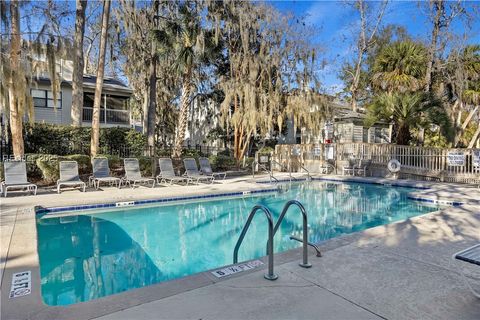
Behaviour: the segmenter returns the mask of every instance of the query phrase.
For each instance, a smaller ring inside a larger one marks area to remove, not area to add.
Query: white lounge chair
[[[99,187],[101,182],[112,184],[115,184],[119,189],[121,184],[121,179],[110,175],[110,171],[108,162],[108,158],[92,158],[92,163],[93,175],[89,178],[89,182],[94,184],[93,185],[97,190]]]
[[[79,178],[78,163],[75,161],[60,161],[59,166],[60,174],[60,178],[57,182],[57,193],[59,193],[62,186],[76,187],[77,186],[83,188],[83,192],[85,192],[86,184]]]
[[[472,264],[476,265],[480,268],[480,244],[478,244],[473,246],[454,254],[452,258],[458,260],[466,262]],[[464,279],[467,285],[475,296],[480,299],[480,291],[475,290],[470,282],[467,278],[462,269],[461,272],[462,276]]]
[[[186,170],[184,175],[188,178],[197,183],[203,180],[208,182],[213,183],[215,177],[211,176],[202,175],[199,171],[196,162],[197,161],[193,158],[186,158],[182,161],[184,162],[185,170]]]
[[[218,177],[222,177],[222,179],[225,179],[226,177],[227,172],[213,172],[211,165],[208,158],[201,157],[200,159],[199,157],[200,170],[204,176],[211,176],[215,178],[218,176]]]
[[[180,182],[185,181],[187,185],[188,185],[191,180],[190,178],[184,176],[180,176],[176,175],[173,166],[172,160],[169,158],[159,158],[158,162],[159,164],[160,174],[156,177],[157,183],[161,183],[169,181],[171,185],[175,182]]]
[[[155,187],[155,179],[146,177],[142,177],[140,170],[139,162],[138,159],[134,158],[125,158],[124,161],[125,176],[122,180],[126,183],[128,183],[130,186],[135,187],[137,183],[145,183],[147,184],[152,183],[152,188]],[[131,184],[133,181],[133,185]]]
[[[355,159],[348,159],[348,160],[347,164],[342,166],[342,174],[345,175],[354,175],[354,171],[356,163]]]
[[[4,173],[5,181],[1,182],[0,190],[4,192],[4,196],[7,197],[8,189],[24,189],[29,192],[33,192],[35,196],[37,191],[37,186],[27,180],[27,176],[26,163],[23,161],[5,161],[4,164]]]
[[[368,167],[370,166],[371,160],[367,159],[360,159],[358,165],[353,165],[353,174],[356,175],[360,175],[365,177],[367,172]]]

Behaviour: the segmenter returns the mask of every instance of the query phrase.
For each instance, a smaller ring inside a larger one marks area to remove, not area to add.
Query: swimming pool
[[[256,204],[262,204],[270,208],[275,222],[286,201],[296,199],[303,203],[307,211],[309,220],[309,241],[316,243],[344,234],[362,230],[438,210],[437,206],[411,200],[406,196],[413,189],[366,184],[313,181],[283,186],[278,192],[252,196],[149,207],[134,207],[100,212],[90,211],[77,215],[54,217],[47,215],[37,215],[38,252],[40,263],[41,289],[44,302],[49,305],[66,305],[86,301],[220,267],[232,263],[233,249],[251,208]],[[267,226],[264,215],[257,214],[239,252],[239,261],[265,256]],[[300,212],[288,212],[275,237],[275,253],[299,247],[301,243],[288,239],[291,234],[301,237],[302,221]],[[290,211],[298,211],[295,206]]]

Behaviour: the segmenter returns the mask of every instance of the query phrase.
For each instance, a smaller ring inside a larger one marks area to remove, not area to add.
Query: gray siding
[[[70,116],[72,101],[72,90],[67,87],[61,87],[62,97],[62,107],[56,109],[52,108],[34,107],[34,114],[35,122],[42,123],[46,123],[66,125],[71,125],[71,116]],[[37,85],[39,86],[32,89],[47,90],[51,90],[51,87],[47,85]]]

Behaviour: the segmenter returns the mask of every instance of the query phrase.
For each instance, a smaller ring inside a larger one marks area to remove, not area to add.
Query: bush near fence
[[[47,124],[30,124],[26,123],[25,128],[24,137],[26,153],[48,154],[60,155],[83,154],[89,154],[90,150],[91,127],[78,127]],[[124,150],[128,151],[128,156],[142,156],[147,145],[146,137],[140,132],[126,128],[100,128],[100,143],[99,147],[102,153],[117,154],[125,153]]]

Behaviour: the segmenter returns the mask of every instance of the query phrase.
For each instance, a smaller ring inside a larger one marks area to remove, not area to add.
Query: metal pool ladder
[[[285,205],[278,219],[273,231],[273,235],[275,235],[280,226],[283,219],[289,209],[292,205],[296,205],[300,210],[302,215],[303,221],[303,229],[302,233],[303,239],[299,239],[295,237],[291,236],[290,239],[293,239],[303,243],[303,256],[302,263],[298,264],[302,267],[309,268],[312,266],[308,261],[308,245],[312,245],[308,240],[308,220],[306,211],[303,205],[299,201],[295,200],[289,200]],[[319,252],[316,247],[317,253],[317,257]]]
[[[321,254],[317,246],[309,242],[308,241],[308,220],[306,211],[303,205],[298,200],[290,200],[285,205],[274,227],[271,213],[269,209],[262,205],[255,205],[251,211],[246,222],[234,249],[233,260],[234,264],[238,263],[238,251],[241,245],[255,214],[260,210],[264,212],[267,218],[268,224],[268,240],[267,244],[268,266],[268,273],[263,276],[269,280],[275,280],[279,277],[274,273],[273,244],[274,235],[279,228],[284,217],[291,206],[294,205],[298,206],[302,214],[303,220],[303,240],[292,236],[289,238],[303,243],[303,256],[302,263],[298,264],[302,267],[309,268],[312,266],[308,261],[308,245],[313,246],[317,252],[317,256],[320,258]]]
[[[255,205],[252,209],[250,213],[238,240],[235,246],[233,257],[233,261],[235,264],[238,263],[238,251],[243,240],[247,232],[252,220],[255,215],[259,210],[264,212],[266,216],[268,224],[268,242],[267,246],[268,260],[268,273],[265,274],[264,277],[269,280],[275,280],[279,277],[274,273],[273,247],[273,221],[272,216],[270,210],[266,207],[262,205]]]

